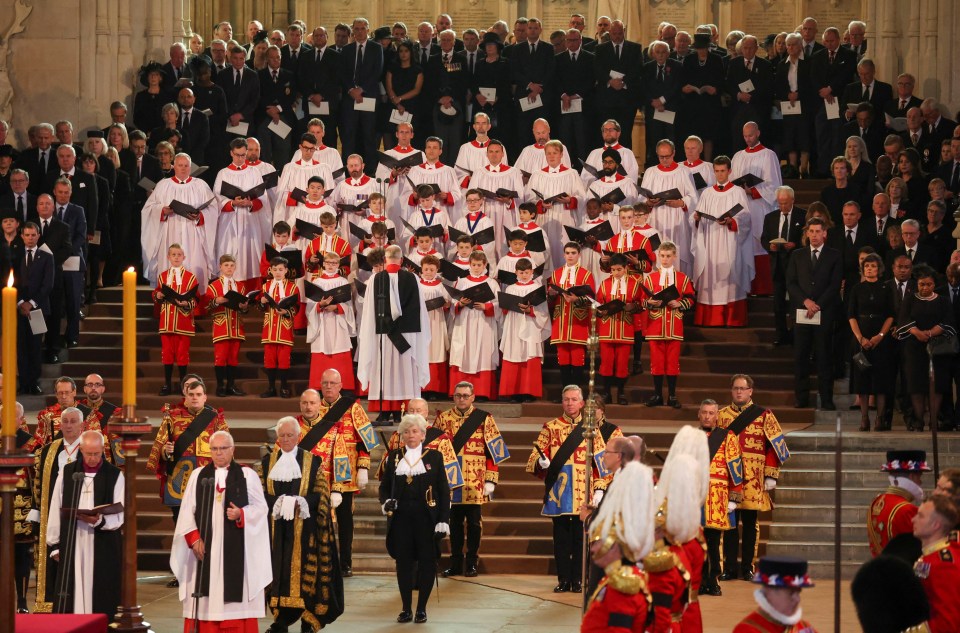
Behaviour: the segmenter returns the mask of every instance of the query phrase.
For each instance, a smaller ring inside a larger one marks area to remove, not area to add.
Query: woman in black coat
[[[861,422],[860,431],[870,431],[869,408],[869,396],[874,394],[878,413],[875,427],[877,431],[889,430],[889,420],[884,419],[886,397],[893,392],[895,365],[892,356],[892,337],[887,336],[893,324],[894,313],[892,296],[881,280],[884,270],[883,260],[873,252],[863,258],[861,265],[863,280],[851,289],[848,304],[848,322],[852,332],[851,343],[851,357],[862,351],[871,367],[861,369],[856,362],[851,362],[851,392],[860,395]]]
[[[952,356],[933,356],[934,388],[932,394],[929,382],[929,365],[928,342],[942,335],[956,336],[952,307],[948,298],[935,292],[936,272],[931,268],[924,265],[916,267],[913,274],[917,284],[917,293],[907,293],[902,303],[897,321],[900,325],[896,335],[901,341],[904,358],[904,369],[907,391],[910,395],[917,427],[908,430],[923,431],[923,416],[928,397],[931,424],[936,423],[936,416],[939,411],[944,393],[948,393],[951,388],[950,366],[953,360]]]
[[[508,63],[501,55],[502,45],[496,37],[484,39],[480,49],[485,55],[476,60],[470,88],[474,106],[473,113],[484,112],[491,118],[491,128],[488,133],[489,137],[515,146],[510,134],[513,129],[512,116],[512,88]],[[496,90],[496,100],[492,103],[481,92],[480,88]],[[515,151],[513,158],[517,156]]]
[[[696,33],[693,45],[694,52],[683,59],[681,106],[685,115],[682,119],[687,122],[681,136],[698,135],[704,143],[703,158],[709,161],[713,156],[713,144],[721,125],[721,111],[720,94],[722,90],[724,77],[723,63],[720,57],[711,53],[709,49],[709,35]]]
[[[439,555],[438,540],[449,534],[450,490],[441,453],[423,446],[427,423],[421,415],[405,415],[399,425],[398,431],[404,446],[390,452],[385,462],[378,495],[389,520],[386,543],[388,552],[396,562],[396,574],[402,601],[402,610],[396,621],[403,623],[415,619],[411,609],[414,585],[419,590],[415,620],[418,624],[427,621],[426,607],[436,574],[436,562]],[[416,583],[414,577],[416,567]]]

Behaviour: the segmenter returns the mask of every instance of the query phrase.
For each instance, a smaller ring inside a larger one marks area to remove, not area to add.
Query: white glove
[[[281,514],[281,518],[288,521],[292,521],[295,517],[295,512],[297,504],[295,496],[284,496],[282,500]]]
[[[775,489],[777,485],[777,479],[770,477],[765,477],[764,482],[764,489],[769,492]]]
[[[275,500],[272,513],[272,517],[275,519],[280,517],[281,507],[282,509],[282,503],[285,496],[281,495]]]
[[[35,509],[31,509],[28,514],[27,520],[36,523],[40,523],[41,517],[39,511]]]
[[[594,491],[592,499],[592,504],[594,507],[598,507],[604,495],[604,491],[599,489]]]
[[[439,534],[448,535],[450,532],[448,523],[437,523],[435,529],[435,533]]]
[[[332,508],[336,509],[341,504],[343,500],[343,495],[339,492],[332,492],[330,498],[330,503]]]
[[[484,483],[484,493],[487,497],[491,497],[495,490],[496,485],[492,481],[488,481]]]
[[[386,516],[388,515],[387,504],[390,500],[386,501],[383,505],[382,503],[381,510],[383,515]]]
[[[299,517],[302,519],[306,519],[310,518],[310,513],[308,505],[305,499],[298,495],[295,499],[297,504],[299,508]]]
[[[362,468],[358,470],[357,475],[357,479],[356,483],[358,488],[362,490],[367,486],[369,478],[368,473],[368,469]]]
[[[727,512],[729,513],[734,512],[737,508],[737,503],[736,503],[732,501],[728,501],[727,508]]]
[[[538,464],[540,468],[545,470],[549,468],[551,461],[545,457],[540,457],[538,460]]]

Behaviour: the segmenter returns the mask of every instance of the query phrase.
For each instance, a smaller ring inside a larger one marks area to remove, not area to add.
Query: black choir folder
[[[475,285],[463,290],[460,290],[452,286],[444,284],[451,297],[455,299],[465,298],[475,303],[486,303],[492,301],[495,297],[494,292],[486,282]]]
[[[267,188],[266,184],[262,183],[248,190],[244,190],[227,182],[221,182],[220,195],[232,200],[237,198],[254,200],[264,195]]]
[[[583,246],[587,245],[587,239],[592,236],[599,242],[605,241],[610,239],[615,235],[612,229],[611,223],[607,220],[597,225],[586,231],[570,226],[563,225],[569,239]]]
[[[558,293],[562,294],[567,293],[572,294],[577,297],[591,297],[595,296],[594,290],[588,284],[579,285],[575,285],[565,289],[558,285],[552,282],[549,282],[549,287],[553,289]]]
[[[541,229],[537,229],[531,232],[523,231],[526,235],[526,247],[528,251],[542,253],[546,251],[546,245],[543,230]],[[509,236],[506,243],[509,247]]]
[[[657,193],[653,193],[648,189],[639,186],[638,192],[649,199],[658,199],[662,202],[682,199],[682,195],[678,188],[674,188]]]
[[[754,174],[748,172],[742,176],[731,181],[734,186],[742,186],[748,188],[752,188],[759,184],[763,183],[764,179],[754,175]]]
[[[501,284],[510,285],[517,283],[517,276],[515,272],[504,270],[498,270],[496,277]],[[542,275],[545,267],[545,263],[541,264],[533,270],[533,276],[536,278]]]
[[[383,152],[378,152],[378,159],[380,164],[392,170],[397,170],[408,169],[418,165],[424,162],[423,154],[419,151],[415,151],[411,155],[401,159],[396,158]]]
[[[653,293],[644,286],[640,286],[648,294],[650,299],[661,301],[663,306],[671,301],[680,299],[681,295],[675,284],[672,284],[658,292]]]
[[[202,209],[206,208],[216,198],[211,198],[211,199],[197,206],[192,206],[178,200],[174,200],[170,202],[170,208],[178,215],[192,221],[196,221],[199,217]]]
[[[499,306],[504,309],[520,313],[523,313],[519,306],[523,304],[534,306],[544,303],[547,299],[545,287],[541,286],[526,295],[518,295],[502,292],[498,293]]]
[[[222,307],[234,310],[240,310],[243,304],[247,303],[255,298],[260,292],[260,290],[255,290],[245,294],[232,290],[223,295],[227,299],[226,303],[222,304]]]
[[[265,244],[265,257],[268,264],[275,257],[280,257],[286,260],[288,264],[288,270],[293,271],[295,277],[303,276],[304,272],[303,255],[301,251],[297,249],[291,249],[279,250],[275,248],[270,244]]]
[[[162,285],[160,291],[164,301],[175,303],[178,301],[190,301],[195,299],[198,291],[198,286],[195,286],[185,293],[178,293],[171,287],[167,285]]]
[[[453,227],[449,227],[449,237],[450,241],[455,243],[463,236],[472,237],[475,245],[481,246],[494,241],[494,226],[487,227],[488,228],[472,234],[463,232]]]
[[[744,207],[738,203],[736,205],[720,216],[716,217],[701,212],[699,215],[701,219],[703,219],[714,222],[732,218],[738,214]]]
[[[345,284],[326,290],[311,282],[308,282],[304,284],[306,298],[315,302],[320,302],[330,297],[332,298],[331,305],[347,303],[353,299],[351,284]]]

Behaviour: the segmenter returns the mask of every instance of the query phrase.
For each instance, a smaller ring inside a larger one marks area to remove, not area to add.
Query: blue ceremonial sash
[[[456,503],[462,502],[462,488],[464,485],[462,470],[462,458],[458,456],[456,460],[444,464],[446,476],[451,489],[452,501]]]
[[[110,440],[109,442],[111,451],[114,458],[114,465],[118,467],[124,466],[125,462],[125,454],[121,446],[122,440],[118,437]]]
[[[576,511],[573,507],[574,503],[573,492],[573,465],[569,463],[562,467],[553,486],[548,493],[547,498],[544,504],[542,514],[548,516],[555,516],[565,514],[572,514]]]
[[[486,445],[494,463],[494,464],[498,465],[510,457],[510,454],[504,441],[501,435],[498,434],[486,441]]]

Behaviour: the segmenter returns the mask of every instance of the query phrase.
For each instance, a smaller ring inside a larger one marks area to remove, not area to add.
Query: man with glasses
[[[21,226],[28,221],[38,222],[38,217],[36,209],[37,201],[36,196],[28,192],[29,176],[25,170],[15,168],[10,171],[9,178],[9,190],[0,199],[0,208],[15,210]]]
[[[433,425],[453,437],[452,444],[463,472],[464,486],[452,490],[450,526],[451,551],[450,566],[442,573],[447,577],[463,574],[468,577],[478,576],[478,553],[482,531],[481,507],[491,499],[499,478],[499,463],[509,458],[509,452],[492,415],[485,411],[473,406],[475,397],[473,384],[465,381],[457,384],[453,391],[454,407],[440,413]],[[466,570],[463,566],[464,523],[466,523]]]
[[[301,415],[297,418],[300,425],[299,447],[321,458],[321,471],[330,486],[331,494],[330,504],[336,510],[341,571],[344,577],[352,577],[352,552],[354,499],[367,486],[371,452],[380,444],[367,415],[355,397],[342,394],[342,377],[336,369],[327,369],[321,376],[321,394],[311,388],[302,393],[300,401]]]
[[[120,438],[115,434],[107,432],[108,425],[112,417],[120,414],[120,407],[104,400],[105,386],[102,376],[94,372],[86,376],[83,388],[86,397],[78,400],[76,405],[81,411],[90,426],[96,420],[102,432],[108,440],[108,450],[104,450],[106,459],[115,465],[122,466],[124,462],[123,452],[120,446]]]
[[[731,382],[732,403],[718,411],[717,428],[726,429],[736,435],[739,441],[742,463],[743,497],[730,530],[725,532],[723,540],[724,573],[719,576],[719,580],[731,580],[741,577],[745,580],[752,580],[759,526],[757,522],[758,512],[771,509],[770,491],[776,488],[781,466],[790,456],[782,430],[773,412],[754,403],[752,399],[754,380],[747,374],[735,374]]]
[[[663,138],[656,144],[655,153],[658,163],[655,168],[649,168],[644,172],[639,200],[646,203],[652,211],[650,223],[659,233],[661,242],[673,242],[676,246],[680,261],[678,267],[686,276],[693,276],[693,261],[691,243],[691,223],[689,219],[690,212],[695,209],[698,201],[697,191],[690,170],[681,167],[675,160],[675,145],[670,139]],[[659,194],[669,192],[675,189],[679,191],[679,195],[655,197]],[[653,197],[649,197],[641,191],[647,190]]]
[[[300,157],[284,165],[276,191],[276,205],[273,211],[273,222],[285,221],[289,223],[294,211],[301,200],[295,199],[291,194],[297,189],[303,192],[307,192],[309,179],[315,176],[321,178],[327,187],[324,193],[324,199],[328,198],[326,191],[334,189],[334,179],[330,166],[324,162],[321,162],[315,154],[321,139],[310,133],[306,133],[301,136],[299,145]]]
[[[41,410],[37,415],[37,426],[33,437],[24,447],[27,452],[34,452],[38,448],[47,445],[60,434],[61,416],[66,409],[73,407],[78,407],[76,383],[73,379],[67,376],[60,376],[54,384],[54,391],[57,402]],[[82,409],[83,417],[83,430],[100,430],[99,417],[91,412],[89,408]]]

